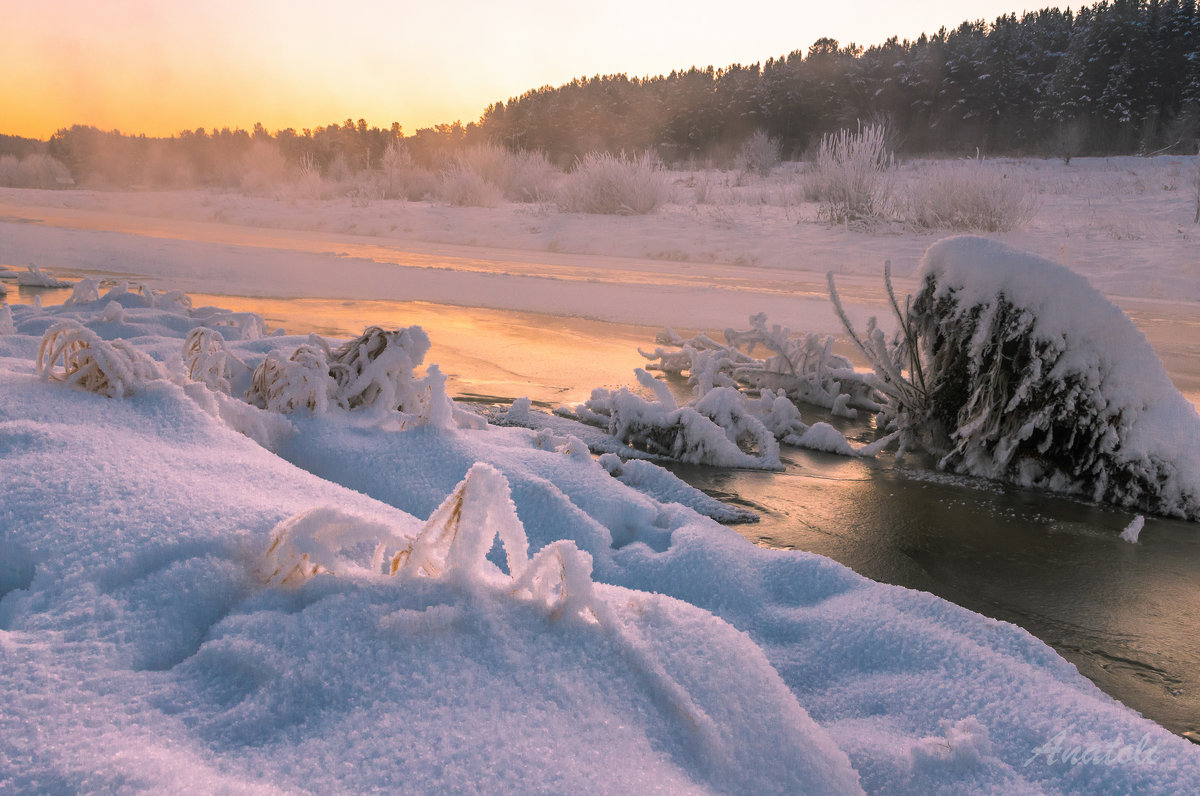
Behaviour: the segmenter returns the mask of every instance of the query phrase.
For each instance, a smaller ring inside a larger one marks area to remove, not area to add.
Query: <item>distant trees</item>
[[[57,131],[47,144],[0,135],[0,155],[46,154],[64,165],[78,184],[102,187],[250,187],[277,184],[284,173],[348,184],[364,174],[380,176],[382,194],[426,195],[432,175],[458,166],[464,152],[484,144],[544,153],[558,167],[571,168],[589,153],[654,153],[666,162],[707,161],[753,169],[769,168],[777,152],[787,158],[816,150],[823,136],[862,125],[881,125],[891,133],[887,148],[912,154],[935,153],[1075,155],[1164,151],[1193,153],[1200,135],[1200,17],[1194,0],[1104,0],[1075,12],[1053,9],[967,22],[912,41],[894,38],[867,48],[822,37],[806,49],[761,64],[692,68],[640,79],[622,74],[580,78],[561,86],[539,88],[487,107],[478,123],[440,124],[406,137],[398,123],[379,129],[360,119],[309,129],[198,129],[167,138],[149,138],[77,125]],[[400,172],[407,174],[403,190],[397,187]]]
[[[794,155],[811,147],[825,134],[863,122],[886,120],[907,152],[968,152],[1065,154],[1155,151],[1178,143],[1194,145],[1200,126],[1200,20],[1194,0],[1104,0],[1077,13],[1055,9],[999,17],[991,24],[975,20],[912,41],[892,39],[866,49],[822,37],[809,48],[760,65],[695,68],[645,80],[615,75],[576,80],[559,88],[541,88],[490,107],[479,124],[486,137],[512,145],[542,148],[562,163],[592,149],[638,151],[653,146],[669,160],[728,156],[755,129],[777,139],[785,152]]]

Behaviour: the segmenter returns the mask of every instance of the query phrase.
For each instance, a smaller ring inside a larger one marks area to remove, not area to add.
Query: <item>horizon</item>
[[[972,20],[992,22],[1001,15],[1064,6],[1050,3],[1017,9],[1005,0],[977,0],[966,6],[939,0],[916,9],[895,7],[876,0],[861,3],[853,16],[807,5],[759,2],[738,9],[737,16],[723,15],[716,4],[660,3],[645,9],[628,2],[608,7],[601,19],[583,9],[563,9],[535,0],[501,10],[472,1],[454,9],[468,18],[444,34],[451,11],[374,6],[353,8],[333,20],[318,17],[315,3],[285,5],[271,0],[243,3],[220,0],[202,7],[164,9],[144,0],[126,0],[99,7],[77,0],[57,4],[53,12],[26,0],[19,0],[10,21],[14,44],[0,54],[0,67],[12,78],[0,86],[0,107],[6,108],[3,134],[47,141],[57,130],[78,124],[150,137],[173,137],[185,130],[251,129],[258,122],[269,130],[313,128],[352,119],[385,128],[398,121],[406,135],[439,124],[477,121],[487,107],[535,89],[598,75],[656,76],[682,69],[761,63],[806,48],[823,36],[869,48],[893,37],[910,40]],[[672,30],[670,41],[657,40],[662,30]],[[69,31],[61,28],[63,18],[74,21]]]

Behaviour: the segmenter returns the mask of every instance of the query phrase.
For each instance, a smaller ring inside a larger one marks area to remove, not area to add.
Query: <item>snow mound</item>
[[[907,322],[922,351],[926,392],[917,416],[910,419],[945,449],[941,465],[956,471],[1070,493],[1159,514],[1200,520],[1200,416],[1169,380],[1157,355],[1128,317],[1078,275],[1060,265],[983,238],[966,236],[942,240],[927,251],[921,269],[922,286],[913,303]]]
[[[63,288],[72,286],[69,281],[61,280],[42,270],[38,266],[29,265],[27,271],[18,273],[16,279],[18,286],[50,288]]]

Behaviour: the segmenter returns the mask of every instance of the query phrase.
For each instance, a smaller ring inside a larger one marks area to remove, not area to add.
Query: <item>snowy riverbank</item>
[[[201,322],[223,330],[232,351],[252,368],[274,350],[289,352],[308,337],[258,337],[250,319],[188,310],[169,299],[126,293],[59,308],[12,307],[13,333],[0,335],[0,487],[5,525],[0,570],[0,690],[8,707],[0,719],[0,785],[20,792],[123,789],[607,791],[840,792],[1181,792],[1200,778],[1200,751],[1105,696],[1044,644],[1011,625],[989,620],[926,594],[875,584],[819,556],[759,549],[719,524],[625,486],[568,440],[476,423],[428,409],[414,416],[358,410],[284,416],[262,412],[187,379],[180,353],[187,333]],[[72,318],[106,339],[121,337],[158,362],[162,378],[130,381],[132,395],[116,400],[41,380],[33,370],[43,332]],[[425,522],[478,462],[510,485],[512,509],[492,474],[464,496],[460,516],[475,547],[430,547],[439,566],[389,576],[380,564],[422,532]],[[328,571],[281,585],[263,568],[272,540],[315,539],[309,561]],[[562,561],[561,589],[553,566],[533,585],[511,580],[548,549]],[[497,532],[504,544],[486,564],[480,558]]]

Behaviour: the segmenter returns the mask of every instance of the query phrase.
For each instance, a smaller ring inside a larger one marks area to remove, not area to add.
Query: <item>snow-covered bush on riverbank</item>
[[[864,352],[879,351],[885,374],[894,370],[889,410],[909,439],[941,455],[940,466],[964,473],[1059,491],[1161,514],[1200,520],[1200,416],[1169,380],[1156,354],[1128,317],[1081,278],[1064,267],[983,238],[961,237],[942,241],[929,248],[922,265],[921,288],[901,322],[902,333],[885,352],[882,333],[875,330],[864,343]],[[900,366],[914,363],[901,375]]]

